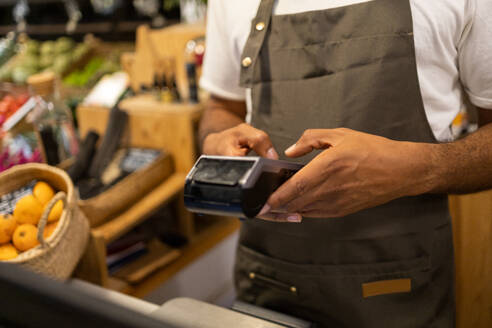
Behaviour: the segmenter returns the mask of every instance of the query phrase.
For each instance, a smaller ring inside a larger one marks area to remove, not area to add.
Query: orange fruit
[[[1,261],[8,260],[12,259],[18,256],[18,252],[17,250],[12,244],[8,243],[6,244],[0,245],[0,259]]]
[[[17,226],[17,223],[15,219],[12,215],[6,214],[0,214],[0,244],[6,243],[11,241],[12,236]]]
[[[44,231],[43,230],[43,235],[44,239],[48,239],[52,234],[56,228],[58,221],[55,222],[51,223],[50,223],[46,225]]]
[[[52,199],[55,194],[55,193],[52,187],[48,184],[45,182],[41,181],[37,183],[36,184],[33,189],[33,196],[37,198],[43,206],[47,203]]]
[[[17,223],[22,224],[27,224],[25,223],[36,225],[41,217],[43,210],[43,205],[32,195],[27,195],[20,199],[17,203],[14,210],[14,216],[17,221]]]
[[[53,222],[59,220],[62,214],[64,208],[62,200],[58,200],[53,207],[50,212],[48,218],[48,222]],[[45,208],[46,210],[46,205]]]
[[[37,239],[37,235],[38,229],[34,225],[30,224],[23,224],[18,226],[15,231],[13,237],[13,243],[16,248],[21,251],[25,251],[30,249],[38,245],[40,243]]]

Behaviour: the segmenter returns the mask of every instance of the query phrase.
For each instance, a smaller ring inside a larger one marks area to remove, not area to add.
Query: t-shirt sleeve
[[[468,31],[464,36],[459,48],[459,64],[461,81],[472,103],[480,108],[492,109],[492,1],[488,0],[469,0],[473,5],[471,10],[472,22]]]
[[[245,89],[239,86],[240,66],[240,59],[235,54],[234,40],[230,37],[229,32],[233,26],[227,26],[227,15],[226,0],[209,0],[208,3],[206,39],[206,51],[204,61],[200,86],[212,94],[228,99],[235,100],[245,100]]]

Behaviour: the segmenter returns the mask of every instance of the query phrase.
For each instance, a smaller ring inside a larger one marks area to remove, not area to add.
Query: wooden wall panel
[[[152,85],[156,69],[156,65],[159,66],[163,60],[173,58],[176,66],[176,77],[179,90],[184,99],[188,99],[188,87],[185,66],[185,48],[188,41],[205,35],[205,25],[201,23],[196,25],[180,24],[174,25],[163,29],[153,30],[144,25],[137,28],[136,49],[135,56],[133,57],[132,66],[130,69],[131,83],[134,90],[139,90],[141,84]]]
[[[492,328],[492,190],[474,194],[458,196],[450,196],[450,207],[453,223],[456,260],[457,322],[457,328]]]

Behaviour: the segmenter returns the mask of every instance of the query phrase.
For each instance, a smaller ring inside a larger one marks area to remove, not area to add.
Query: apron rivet
[[[242,61],[242,66],[245,67],[249,67],[252,63],[252,59],[249,57],[245,57]]]
[[[255,273],[251,272],[249,274],[249,278],[251,279],[255,279]]]
[[[291,286],[293,287],[290,287],[290,291],[293,293],[297,293],[297,288],[295,286]]]
[[[256,24],[256,29],[257,31],[261,31],[265,28],[265,24],[264,22],[260,22]]]

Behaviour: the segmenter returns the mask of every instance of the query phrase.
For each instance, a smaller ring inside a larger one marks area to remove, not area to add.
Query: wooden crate
[[[151,291],[198,257],[239,228],[239,220],[230,218],[210,218],[206,225],[195,227],[195,216],[184,208],[183,190],[186,174],[192,167],[198,155],[196,137],[196,132],[203,106],[199,104],[164,104],[156,101],[150,96],[139,96],[124,100],[119,107],[129,113],[128,130],[124,138],[126,146],[163,149],[173,157],[175,172],[169,177],[136,203],[104,224],[92,229],[88,249],[78,268],[77,277],[113,289],[140,297]],[[169,250],[160,255],[154,252],[148,256],[142,270],[136,270],[129,265],[124,272],[127,278],[136,282],[131,285],[119,278],[110,276],[106,264],[106,245],[122,236],[144,221],[159,208],[172,202],[176,207],[179,220],[179,228],[182,234],[188,238],[189,242],[186,246],[178,250],[179,254],[174,250]],[[85,136],[90,129],[100,133],[104,133],[109,115],[109,108],[80,106],[77,110],[81,136]]]
[[[129,114],[128,128],[124,139],[126,143],[122,146],[161,149],[170,154],[173,159],[175,171],[173,175],[157,187],[139,202],[117,217],[98,228],[105,237],[106,242],[115,240],[145,219],[142,213],[156,210],[161,204],[164,196],[168,202],[177,196],[182,190],[187,172],[191,169],[198,155],[195,133],[203,107],[201,104],[164,104],[156,101],[150,96],[144,96],[127,99],[120,103],[120,108]],[[80,106],[77,111],[80,133],[83,138],[89,130],[93,130],[102,135],[106,127],[109,116],[109,109],[102,107]],[[191,213],[185,210],[184,205],[179,207],[180,224],[182,233],[189,239],[193,237],[193,222]]]

